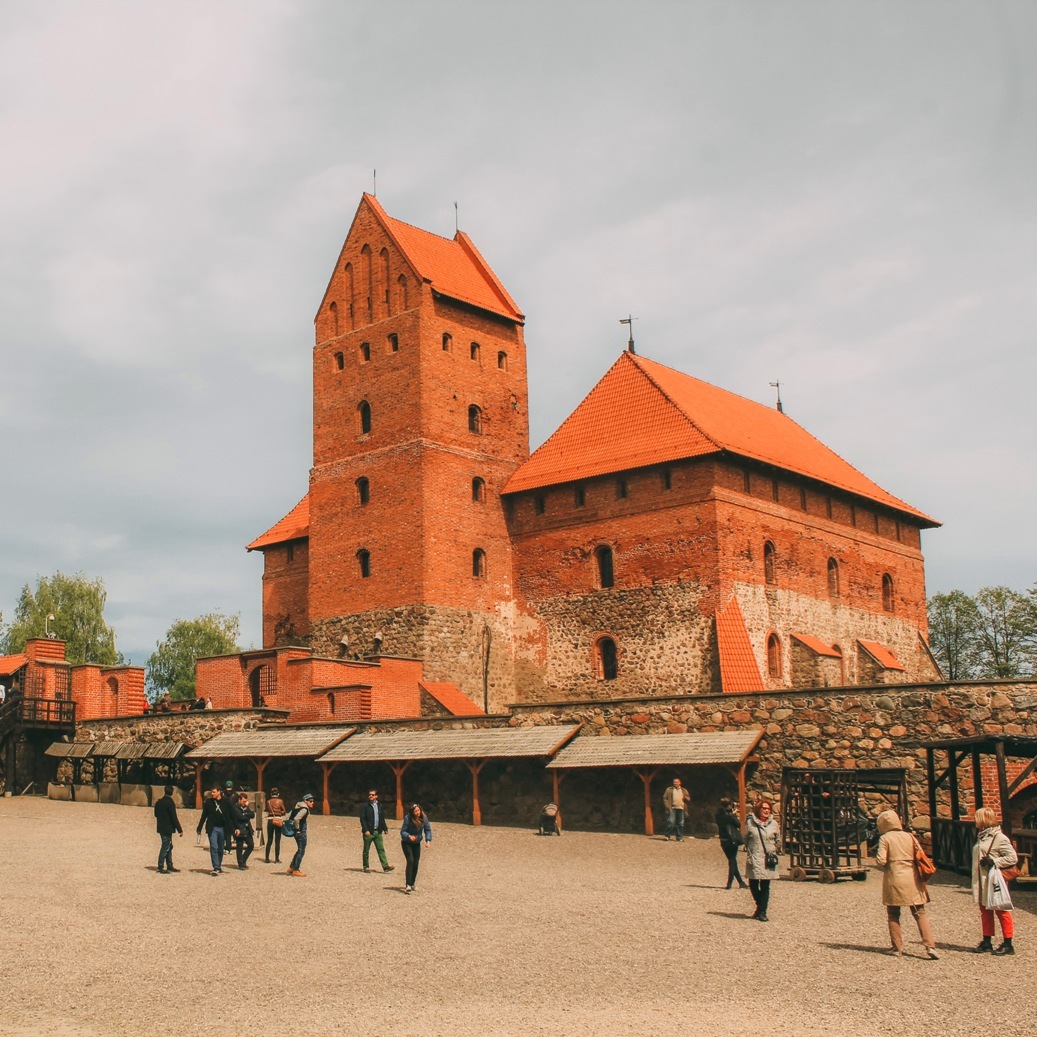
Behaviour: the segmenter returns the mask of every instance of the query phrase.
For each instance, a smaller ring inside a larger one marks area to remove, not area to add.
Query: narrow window
[[[470,358],[474,361],[478,362],[480,359],[480,347],[478,343],[473,341],[470,345]]]
[[[890,574],[885,573],[882,578],[882,593],[883,607],[884,611],[891,613],[895,611],[894,582]]]
[[[472,560],[472,573],[474,578],[485,578],[486,574],[486,553],[482,548],[477,548],[473,551]]]
[[[626,480],[621,478],[616,480],[616,495],[617,499],[626,499],[628,495],[628,485]]]
[[[597,565],[598,583],[600,588],[606,589],[614,587],[614,561],[612,549],[606,545],[601,545],[595,549],[595,556]]]
[[[366,578],[370,577],[371,568],[370,565],[370,553],[367,549],[362,549],[357,552],[356,556],[358,563],[361,578]]]
[[[408,307],[408,287],[406,275],[400,275],[397,282],[397,307],[398,311],[405,311]]]
[[[855,505],[850,505],[851,526],[856,527],[857,525],[857,510]]]
[[[776,583],[775,550],[773,543],[768,540],[764,546],[764,557],[765,583],[772,585]]]
[[[670,469],[667,468],[662,470],[661,477],[662,487],[664,491],[668,491],[672,489],[672,473]]]
[[[351,263],[346,263],[344,270],[346,281],[346,288],[348,300],[348,306],[349,324],[350,328],[355,328],[354,313],[354,296],[355,288],[353,267]]]
[[[372,417],[370,404],[366,401],[361,401],[358,407],[359,418],[360,422],[360,430],[363,435],[371,432],[372,422]]]
[[[574,503],[576,508],[583,508],[585,505],[585,488],[582,486],[577,486],[574,490]]]
[[[780,486],[778,478],[774,478],[772,481],[772,497],[773,501],[778,502],[780,501]]]
[[[897,541],[902,541],[902,530],[900,521],[896,519],[896,537]]]
[[[743,492],[747,494],[751,494],[751,473],[747,470],[743,470]]]
[[[344,369],[344,354],[341,352],[337,352],[334,354],[334,358],[336,369],[340,371]]]
[[[880,524],[879,515],[877,511],[874,515],[874,531],[876,534],[880,534]]]
[[[289,543],[286,548],[286,562],[291,564],[294,560],[294,544]]]
[[[773,678],[780,678],[782,670],[781,665],[781,645],[780,640],[776,634],[773,633],[769,635],[767,642],[767,663],[769,676]]]
[[[826,500],[826,517],[830,520],[832,519],[833,511],[832,499],[829,496]]]
[[[805,487],[800,487],[800,507],[802,511],[806,512],[808,511],[807,494]]]
[[[365,244],[361,251],[361,274],[363,286],[366,291],[366,316],[369,324],[372,317],[373,273],[372,253],[369,245]]]
[[[399,351],[399,336],[395,333],[389,334],[387,339],[388,343],[388,351],[394,353]]]
[[[610,637],[600,637],[595,644],[595,675],[598,680],[610,681],[616,679],[618,672],[618,652],[615,640]]]
[[[339,325],[338,308],[337,303],[334,301],[330,303],[329,310],[332,322],[333,334],[336,338],[339,334]]]
[[[507,370],[507,353],[504,351],[499,351],[497,355],[497,367],[501,370]]]
[[[330,692],[327,694],[327,698],[329,709],[330,715],[335,716],[335,697],[334,693]]]
[[[537,494],[534,498],[535,513],[538,515],[543,515],[546,509],[546,501],[545,496],[541,494]]]
[[[839,568],[837,561],[833,558],[829,558],[827,563],[828,583],[828,593],[831,598],[838,598],[840,595]]]
[[[358,503],[361,505],[368,505],[370,497],[370,485],[367,477],[359,477],[355,483]]]
[[[472,480],[472,501],[478,503],[483,503],[485,499],[485,481],[480,477],[474,477]]]
[[[361,343],[360,350],[363,362],[369,362],[371,357],[371,348],[369,342]]]
[[[478,435],[482,435],[482,413],[479,407],[473,404],[468,407],[468,425],[470,432]]]
[[[451,352],[452,348],[452,336],[448,333],[443,333],[442,338],[442,347],[443,351]]]
[[[387,316],[389,315],[390,293],[390,263],[388,250],[383,248],[380,253],[381,264],[382,268],[382,279],[384,302]]]

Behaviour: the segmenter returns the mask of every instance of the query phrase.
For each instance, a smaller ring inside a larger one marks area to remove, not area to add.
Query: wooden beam
[[[203,805],[202,772],[205,765],[205,761],[195,761],[195,809],[202,809]]]
[[[402,781],[404,772],[410,765],[412,761],[385,761],[389,767],[393,770],[396,780],[396,820],[401,821],[404,819],[403,787]]]
[[[1037,757],[1035,757],[1015,778],[1007,788],[1010,798],[1022,784],[1037,767]]]
[[[937,817],[937,787],[935,767],[935,749],[931,747],[926,748],[927,760],[927,771],[929,788],[928,792],[930,815],[930,832],[934,831]]]
[[[1008,813],[1008,808],[1010,799],[1008,786],[1006,756],[1003,741],[999,740],[995,742],[995,750],[998,778],[998,783],[1000,799],[1001,826],[1006,835],[1011,836],[1011,823]]]
[[[472,776],[472,794],[473,800],[472,817],[474,826],[481,826],[481,810],[479,800],[479,793],[478,780],[479,774],[487,762],[486,758],[481,760],[465,761],[465,765],[469,768]]]
[[[268,757],[261,760],[257,758],[251,758],[252,763],[256,769],[257,773],[257,792],[263,794],[264,771],[271,761],[272,758]]]
[[[658,768],[646,771],[642,771],[634,767],[634,773],[642,780],[644,787],[645,811],[645,834],[648,836],[654,836],[654,821],[652,810],[650,786],[652,781],[658,772]]]
[[[958,766],[965,755],[963,752],[960,757],[951,749],[949,755],[950,792],[952,819],[957,820],[961,819],[961,807],[958,777]]]
[[[330,815],[329,781],[330,774],[338,764],[337,762],[321,762],[323,774],[323,794],[322,813],[325,817]]]
[[[974,747],[971,752],[974,792],[974,799],[975,809],[981,808],[984,804],[984,798],[982,776],[981,755],[978,747]]]

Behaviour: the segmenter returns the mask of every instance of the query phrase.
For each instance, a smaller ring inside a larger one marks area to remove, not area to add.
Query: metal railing
[[[7,701],[0,709],[0,727],[20,726],[41,727],[52,726],[69,727],[75,724],[76,705],[74,701],[63,699],[29,698],[19,698]]]

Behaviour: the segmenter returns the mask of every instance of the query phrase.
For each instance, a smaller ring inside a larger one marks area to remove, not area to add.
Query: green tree
[[[115,631],[105,622],[103,614],[107,596],[102,578],[90,580],[82,572],[69,577],[59,571],[48,577],[38,577],[35,592],[26,584],[23,588],[11,623],[0,635],[0,652],[11,654],[22,652],[28,639],[47,636],[48,632],[66,642],[66,659],[74,664],[87,662],[113,666],[125,660],[115,648]]]
[[[978,636],[983,662],[983,677],[1010,678],[1027,674],[1030,670],[1037,633],[1037,611],[1033,595],[1019,593],[1005,586],[983,587],[975,597],[979,618]]]
[[[965,680],[978,678],[981,672],[982,654],[979,638],[980,616],[978,607],[974,599],[960,590],[953,590],[947,594],[937,594],[930,598],[927,604],[929,627],[930,647],[947,680]]]
[[[211,613],[189,620],[176,619],[147,662],[147,684],[152,700],[169,691],[172,700],[194,699],[196,692],[196,663],[199,658],[238,653],[240,649],[237,643],[239,635],[239,616]]]

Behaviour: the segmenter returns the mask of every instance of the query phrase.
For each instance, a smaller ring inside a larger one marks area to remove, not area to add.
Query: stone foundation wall
[[[228,710],[203,710],[91,720],[76,724],[76,742],[127,741],[150,742],[181,742],[193,748],[225,731],[250,730],[273,723],[283,723],[288,711],[269,709]]]

